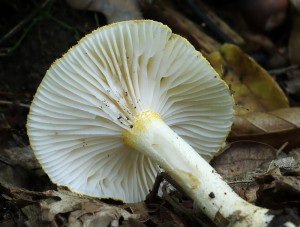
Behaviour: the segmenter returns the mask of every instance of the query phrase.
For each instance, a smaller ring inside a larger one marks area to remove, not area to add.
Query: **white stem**
[[[163,122],[159,115],[148,110],[137,115],[134,121],[133,128],[124,133],[124,141],[130,146],[139,151],[144,153],[149,156],[159,164],[185,191],[194,201],[199,208],[213,221],[220,226],[265,226],[271,221],[273,216],[267,213],[269,210],[251,204],[242,199],[233,191],[216,171],[188,144]]]

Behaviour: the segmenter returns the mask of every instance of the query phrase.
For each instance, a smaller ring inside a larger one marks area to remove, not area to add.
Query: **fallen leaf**
[[[0,182],[0,192],[5,201],[8,201],[22,211],[24,215],[23,219],[27,218],[26,225],[30,227],[51,226],[93,227],[100,226],[119,226],[120,224],[127,227],[134,226],[180,226],[184,227],[186,221],[195,219],[189,217],[187,213],[178,212],[169,206],[165,206],[165,201],[160,204],[151,204],[157,208],[153,209],[143,202],[137,203],[131,203],[120,205],[114,205],[106,203],[97,198],[77,194],[66,190],[62,188],[57,191],[51,190],[44,192],[36,192],[20,188]]]
[[[296,171],[300,163],[296,157],[295,159],[292,151],[290,157],[283,153],[278,154],[278,151],[272,147],[268,145],[251,141],[239,141],[230,144],[217,156],[211,161],[211,165],[216,169],[221,176],[225,178],[235,192],[244,199],[250,202],[255,203],[257,199],[257,191],[260,190],[260,183],[256,183],[256,179],[264,179],[263,183],[270,178],[268,171],[272,171],[276,169],[284,171]],[[283,184],[291,184],[290,180],[294,182],[295,178],[285,178],[285,179],[280,182]],[[265,187],[264,190],[268,190]],[[261,206],[264,206],[263,202]]]
[[[269,145],[252,141],[239,141],[232,143],[228,144],[226,148],[218,155],[211,161],[211,164],[219,174],[223,177],[228,180],[234,180],[238,179],[243,180],[251,180],[257,174],[266,172],[268,168],[269,163],[273,160],[277,158],[277,150],[270,146]]]
[[[54,224],[59,225],[57,216],[62,215],[68,212],[68,219],[64,221],[70,226],[107,226],[111,225],[115,221],[119,222],[119,218],[123,218],[124,220],[128,220],[128,218],[136,218],[138,215],[131,214],[125,210],[116,206],[106,204],[96,199],[86,196],[79,196],[77,194],[62,190],[60,191],[48,191],[47,194],[48,196],[55,197],[61,199],[58,201],[51,201],[45,200],[40,204],[42,216],[42,220]]]
[[[107,204],[96,198],[78,194],[62,189],[58,191],[51,190],[44,192],[36,192],[20,188],[0,182],[0,192],[3,198],[21,209],[27,217],[26,225],[34,227],[45,226],[81,226],[91,227],[94,226],[108,226],[115,222],[119,223],[120,219],[125,220],[134,219],[139,221],[140,216],[137,211],[134,215],[121,207],[114,205]]]
[[[292,149],[300,146],[300,108],[295,107],[293,108],[288,108],[280,109],[273,111],[265,113],[259,112],[255,112],[239,116],[235,116],[234,121],[229,137],[227,138],[230,142],[242,140],[251,140],[266,143],[278,149],[286,143],[288,143],[284,150]]]
[[[230,185],[235,192],[241,197],[245,200],[251,203],[255,203],[257,199],[257,195],[256,195],[259,188],[259,186],[254,182],[248,183],[250,182],[232,182],[234,183],[230,183]]]
[[[290,169],[294,169],[300,164],[297,160],[292,157],[284,157],[286,158],[282,158],[275,160],[271,161],[271,162],[268,168],[268,171],[275,168],[285,169],[286,170]]]
[[[251,58],[238,47],[232,44],[223,44],[221,47],[219,52],[215,52],[210,55],[208,59],[214,68],[230,87],[233,93],[234,99],[237,105],[235,110],[237,115],[245,114],[251,112],[265,112],[281,108],[285,108],[289,107],[288,99],[287,98],[281,89],[268,73]]]
[[[122,208],[126,210],[130,211],[130,213],[134,214],[138,214],[138,218],[139,222],[147,222],[145,221],[149,220],[149,210],[146,205],[145,202],[139,202],[135,203],[127,203],[123,205],[119,206]]]
[[[260,188],[257,193],[258,198],[257,202],[264,205],[265,207],[275,209],[281,209],[285,207],[291,207],[298,208],[297,211],[300,215],[300,169],[295,169],[292,171],[287,172],[283,174],[278,167],[264,175],[259,177],[255,180],[260,184]]]

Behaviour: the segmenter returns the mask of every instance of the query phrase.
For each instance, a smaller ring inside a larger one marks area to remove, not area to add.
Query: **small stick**
[[[148,195],[147,194],[146,201],[148,203],[150,203],[154,201],[158,193],[158,191],[163,180],[165,180],[169,183],[181,193],[187,196],[188,197],[182,188],[169,174],[165,172],[162,172],[158,174],[156,178],[153,186],[152,189]]]
[[[292,65],[290,66],[281,68],[272,70],[269,70],[268,73],[272,75],[277,75],[285,73],[288,71],[296,69],[300,68],[299,67],[298,65]]]
[[[0,100],[0,105],[17,105],[21,107],[28,108],[29,110],[30,106],[29,104],[25,104],[17,102],[8,101],[2,100]]]
[[[45,0],[44,3],[43,3],[40,5],[32,12],[20,22],[15,26],[0,39],[0,43],[2,43],[9,39],[10,38],[16,33],[33,18],[36,14],[48,4],[51,0]]]
[[[227,42],[228,43],[234,43],[232,39],[223,32],[208,16],[199,4],[196,4],[193,0],[189,0],[186,2],[188,6],[189,5],[190,8],[196,16],[197,17],[200,19],[217,38],[221,43]]]

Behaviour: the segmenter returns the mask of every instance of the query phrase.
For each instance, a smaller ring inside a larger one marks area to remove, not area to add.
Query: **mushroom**
[[[138,1],[136,0],[121,0],[123,1],[117,0],[66,0],[67,3],[72,7],[76,9],[82,10],[86,10],[98,12],[101,12],[106,16],[108,23],[112,23],[121,21],[130,20],[142,19],[142,16],[139,7]]]
[[[223,144],[232,124],[233,114],[233,102],[229,89],[199,52],[185,39],[172,33],[168,27],[158,22],[147,20],[121,22],[100,28],[88,35],[66,53],[62,58],[55,61],[47,72],[37,91],[31,106],[27,124],[27,128],[31,146],[37,158],[45,171],[55,184],[67,186],[73,191],[94,196],[120,199],[127,202],[135,202],[143,200],[151,187],[157,174],[162,168],[178,183],[208,217],[219,225],[264,226],[272,220],[273,215],[269,214],[269,210],[255,206],[243,200],[230,188],[207,162]]]

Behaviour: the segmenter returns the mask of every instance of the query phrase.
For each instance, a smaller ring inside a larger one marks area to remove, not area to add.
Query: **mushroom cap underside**
[[[102,197],[113,197],[129,202],[142,201],[152,186],[159,168],[155,162],[143,154],[128,147],[123,141],[123,131],[132,127],[133,119],[136,114],[148,109],[158,113],[171,128],[205,158],[210,159],[223,143],[230,129],[233,115],[232,100],[228,88],[200,53],[185,39],[172,33],[168,27],[158,22],[147,20],[121,22],[100,28],[85,37],[61,58],[55,61],[47,72],[37,91],[31,106],[27,124],[27,128],[31,146],[37,158],[52,181],[60,185],[68,186],[71,190],[85,194]]]

